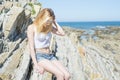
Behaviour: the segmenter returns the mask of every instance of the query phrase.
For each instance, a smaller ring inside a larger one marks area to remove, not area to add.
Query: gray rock
[[[0,0],[0,4],[2,4],[3,0]]]
[[[9,38],[11,40],[15,39],[15,37],[19,35],[21,32],[21,28],[22,28],[24,23],[26,19],[25,18],[25,13],[23,9],[24,8],[17,7],[13,6],[15,7],[12,7],[10,11],[9,12],[8,14],[7,12],[7,16],[6,14],[5,19],[3,23],[3,29],[5,38]]]
[[[23,51],[23,56],[21,61],[20,62],[19,66],[15,71],[14,79],[12,80],[26,80],[28,74],[30,62],[30,55],[28,47],[28,44],[27,46],[24,52]]]
[[[65,65],[63,66],[67,66],[66,67],[70,73],[71,75],[71,80],[81,80],[79,79],[84,80],[85,80],[85,77],[83,72],[81,71],[83,71],[82,68],[83,68],[81,60],[79,53],[77,49],[74,45],[70,39],[71,38],[66,37],[68,36],[60,37],[56,36],[55,40],[56,40],[57,49],[56,56],[58,56],[59,60]]]
[[[3,25],[3,23],[5,15],[3,12],[0,16],[0,31],[2,31]]]
[[[2,40],[0,38],[0,53],[1,53],[3,49],[3,45],[4,45]]]

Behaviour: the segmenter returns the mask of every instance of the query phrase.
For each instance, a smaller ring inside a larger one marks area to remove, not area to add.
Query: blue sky
[[[56,20],[59,21],[120,21],[120,0],[39,0],[40,3],[41,1],[43,8],[52,8],[54,11],[56,16]]]

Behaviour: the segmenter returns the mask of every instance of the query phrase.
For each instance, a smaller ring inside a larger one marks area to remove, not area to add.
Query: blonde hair
[[[43,8],[37,16],[33,23],[34,24],[36,25],[37,32],[40,33],[40,32],[47,33],[51,31],[52,27],[52,23],[49,23],[49,25],[45,25],[47,24],[46,21],[47,23],[46,19],[49,19],[54,20],[55,18],[55,16],[53,10],[49,8],[44,8],[44,10]],[[47,27],[46,28],[46,26],[47,26]]]

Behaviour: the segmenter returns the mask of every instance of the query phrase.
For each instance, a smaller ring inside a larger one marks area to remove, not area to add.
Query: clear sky
[[[52,8],[55,13],[57,21],[120,21],[120,0],[39,0],[40,3],[41,1],[43,8]]]

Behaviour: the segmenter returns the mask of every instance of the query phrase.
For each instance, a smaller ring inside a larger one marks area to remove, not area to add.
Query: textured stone
[[[10,39],[14,39],[20,32],[21,34],[21,28],[22,28],[25,21],[25,13],[23,9],[24,8],[17,7],[13,6],[15,7],[12,7],[10,11],[9,10],[9,14],[8,12],[3,23],[3,29],[5,37],[8,38],[9,36]]]

